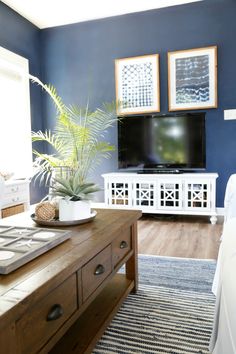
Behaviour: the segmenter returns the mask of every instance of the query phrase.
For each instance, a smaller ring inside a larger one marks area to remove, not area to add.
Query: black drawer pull
[[[94,272],[94,275],[99,275],[104,273],[105,271],[105,269],[103,265],[99,264],[96,268]]]
[[[47,316],[47,321],[52,321],[56,320],[62,316],[63,314],[63,309],[60,304],[56,304],[54,305],[53,305],[49,312]]]
[[[126,241],[122,241],[120,244],[120,249],[124,249],[128,247],[128,245]]]

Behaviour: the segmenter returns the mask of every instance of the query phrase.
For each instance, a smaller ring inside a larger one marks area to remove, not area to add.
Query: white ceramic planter
[[[64,199],[60,199],[59,202],[59,220],[62,221],[68,221],[84,219],[90,217],[91,213],[91,210],[90,201],[72,201]]]

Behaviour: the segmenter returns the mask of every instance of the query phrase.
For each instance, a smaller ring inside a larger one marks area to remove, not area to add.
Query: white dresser
[[[29,180],[9,180],[5,182],[5,184],[3,194],[3,196],[1,200],[1,207],[0,218],[16,214],[25,211],[29,209],[30,203],[29,184],[30,184]]]

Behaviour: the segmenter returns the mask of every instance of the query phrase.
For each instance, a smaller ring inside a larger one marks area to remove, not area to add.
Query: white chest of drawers
[[[22,210],[20,211],[25,211],[29,209],[30,204],[29,191],[29,180],[10,180],[5,182],[4,190],[2,199],[1,200],[1,207],[0,218],[2,218],[3,211],[6,207],[7,208],[13,207],[18,205],[22,205]]]

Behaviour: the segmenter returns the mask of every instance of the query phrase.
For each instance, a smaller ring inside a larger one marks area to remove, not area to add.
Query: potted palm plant
[[[84,108],[74,105],[68,106],[63,103],[62,99],[57,93],[56,89],[51,85],[44,84],[36,77],[30,75],[31,81],[41,86],[49,95],[52,99],[56,108],[56,116],[55,129],[51,130],[32,132],[32,142],[43,142],[47,144],[52,153],[48,154],[41,152],[37,148],[33,148],[33,153],[35,157],[34,167],[35,169],[35,179],[40,178],[40,183],[50,180],[51,177],[55,170],[67,170],[71,171],[75,170],[78,171],[78,177],[81,184],[85,183],[91,172],[95,170],[97,166],[103,158],[110,158],[110,153],[114,150],[114,146],[104,140],[105,133],[114,123],[117,120],[115,107],[115,103],[104,103],[102,107],[90,112],[88,106]]]
[[[35,170],[35,180],[39,179],[40,183],[44,183],[50,186],[49,193],[51,197],[58,196],[62,198],[59,203],[59,220],[73,220],[80,219],[90,214],[90,206],[86,200],[93,193],[100,189],[89,181],[92,171],[94,171],[103,158],[109,158],[114,146],[104,140],[106,131],[113,125],[116,120],[116,111],[114,103],[108,104],[103,104],[102,109],[98,108],[91,112],[88,107],[82,108],[74,105],[70,106],[65,105],[54,87],[43,83],[36,77],[30,76],[30,80],[39,85],[47,92],[53,101],[56,108],[56,116],[55,129],[51,130],[32,132],[32,142],[45,142],[51,150],[50,154],[44,153],[33,147],[33,153],[35,156],[34,166]],[[84,211],[78,211],[78,215],[74,210],[85,199]],[[56,171],[63,172],[58,175]],[[66,176],[62,175],[65,170]]]

